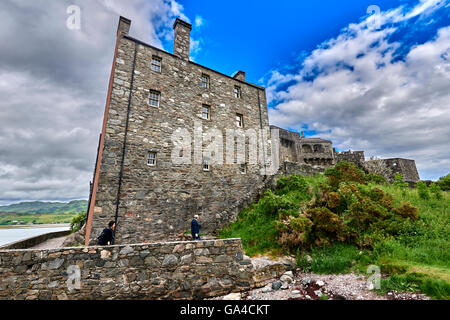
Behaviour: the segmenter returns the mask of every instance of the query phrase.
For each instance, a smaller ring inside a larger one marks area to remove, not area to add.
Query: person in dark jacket
[[[197,215],[195,215],[194,218],[191,223],[191,234],[193,238],[193,240],[201,240],[199,232],[200,230],[200,226],[198,222],[199,218],[199,216]]]
[[[103,230],[101,234],[98,238],[98,245],[111,245],[113,241],[113,236],[115,228],[115,223],[114,221],[110,221],[108,224],[108,227]]]

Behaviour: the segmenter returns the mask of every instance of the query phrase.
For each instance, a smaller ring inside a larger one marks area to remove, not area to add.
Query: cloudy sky
[[[272,1],[230,1],[222,2],[155,0],[1,0],[0,5],[0,135],[0,205],[26,200],[57,200],[86,199],[93,173],[119,14],[132,19],[131,35],[170,52],[172,48],[172,25],[176,16],[193,23],[191,56],[195,61],[228,74],[241,69],[247,72],[247,80],[267,86],[270,105],[270,120],[273,124],[331,139],[338,149],[366,150],[366,156],[411,158],[416,160],[421,179],[435,179],[450,172],[450,1],[420,0],[411,1],[397,0],[379,1],[380,14],[368,16],[367,9],[374,1],[348,0],[344,6],[329,0],[319,2],[285,1],[274,7]],[[77,5],[81,10],[80,30],[67,29],[67,7]]]

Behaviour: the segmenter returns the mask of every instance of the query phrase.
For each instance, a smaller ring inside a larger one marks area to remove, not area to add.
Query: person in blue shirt
[[[200,230],[200,226],[198,222],[199,218],[199,216],[197,215],[195,215],[194,218],[191,223],[191,234],[193,238],[193,240],[201,240],[199,232]]]

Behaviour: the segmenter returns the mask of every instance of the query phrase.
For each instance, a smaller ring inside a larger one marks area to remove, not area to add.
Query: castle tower
[[[245,73],[241,72],[232,77],[193,62],[189,58],[191,25],[179,19],[174,22],[174,52],[170,53],[129,36],[131,21],[121,16],[119,23],[115,53],[109,85],[104,118],[88,214],[85,239],[86,244],[92,243],[111,219],[117,222],[116,243],[137,243],[175,239],[188,230],[193,214],[200,214],[203,233],[215,232],[236,218],[243,198],[252,193],[264,182],[265,163],[251,163],[248,149],[253,133],[258,134],[261,129],[269,130],[265,89],[245,81]],[[223,155],[218,149],[215,158],[223,162],[212,163],[207,152],[210,142],[210,133],[214,133],[219,145],[223,145]],[[174,140],[181,131],[190,148],[175,152],[176,144]],[[229,141],[234,159],[229,164],[225,148]],[[244,148],[245,155],[242,162],[235,154],[235,149]],[[174,161],[180,154],[190,161],[179,163]],[[240,135],[226,135],[230,131],[244,133],[244,144]],[[258,137],[256,141],[265,148],[266,141]]]

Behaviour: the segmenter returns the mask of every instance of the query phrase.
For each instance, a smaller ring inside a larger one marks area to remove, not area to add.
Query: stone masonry
[[[243,257],[240,238],[191,242],[177,242],[110,246],[106,247],[78,247],[47,250],[0,250],[0,300],[67,300],[140,299],[202,299],[250,289],[262,281],[260,273],[255,273],[250,259]]]
[[[240,200],[243,194],[251,193],[255,185],[261,184],[264,178],[264,163],[250,164],[229,164],[211,165],[208,171],[203,170],[204,155],[200,155],[200,162],[194,162],[196,155],[191,151],[193,162],[188,164],[174,164],[171,157],[174,145],[170,137],[178,130],[187,130],[194,146],[196,137],[214,129],[222,133],[225,147],[226,129],[258,130],[269,128],[265,88],[245,82],[245,73],[239,72],[233,78],[189,61],[189,36],[191,25],[178,19],[175,23],[175,54],[166,52],[128,36],[131,21],[121,18],[119,23],[116,56],[113,66],[102,134],[87,222],[86,243],[92,243],[110,220],[117,220],[116,243],[136,243],[170,239],[189,230],[189,223],[195,213],[201,216],[202,232],[210,232],[223,226],[224,220],[219,214]],[[158,107],[151,106],[149,102],[150,92],[158,92],[160,101]],[[150,167],[147,161],[150,152],[156,156],[156,165]],[[156,71],[152,67],[152,61],[155,57],[161,64],[161,69]],[[202,117],[202,106],[207,106],[210,112],[208,120]],[[206,88],[201,85],[201,76],[206,76],[209,81]],[[239,114],[242,118],[242,128],[238,127],[236,119]],[[260,150],[266,151],[267,147],[263,141]],[[237,87],[241,91],[238,98],[234,92]],[[203,149],[210,143],[203,140]],[[240,172],[245,165],[245,173]]]

